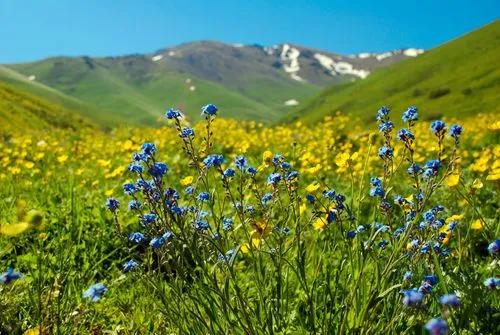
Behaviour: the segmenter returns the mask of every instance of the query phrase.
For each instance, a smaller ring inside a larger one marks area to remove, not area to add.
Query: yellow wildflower
[[[192,176],[187,176],[185,177],[180,180],[180,184],[183,186],[186,186],[192,184],[192,183],[194,179],[194,177]]]

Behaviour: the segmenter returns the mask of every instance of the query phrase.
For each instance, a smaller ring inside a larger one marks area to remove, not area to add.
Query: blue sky
[[[405,47],[431,48],[492,21],[499,16],[500,1],[425,0],[415,1],[395,1],[303,0],[291,1],[259,0],[207,1],[193,0],[133,1],[93,0],[79,1],[49,0],[0,0],[0,63],[22,62],[58,55],[80,55],[101,56],[151,52],[164,47],[196,40],[207,39],[235,43],[257,43],[266,45],[287,42],[343,53],[355,53],[365,51],[381,51]]]

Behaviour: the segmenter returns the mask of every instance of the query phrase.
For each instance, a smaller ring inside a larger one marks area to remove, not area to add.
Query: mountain
[[[210,102],[216,103],[227,117],[265,121],[275,121],[330,84],[365,78],[374,70],[406,58],[414,57],[423,51],[416,49],[406,49],[377,54],[368,53],[344,56],[289,44],[266,47],[258,45],[233,45],[208,41],[201,41],[159,50],[151,54],[99,58],[83,57],[55,57],[32,63],[8,65],[9,68],[37,82],[42,83],[93,108],[88,115],[99,122],[106,121],[109,126],[120,122],[156,125],[158,117],[169,107],[180,107],[191,120],[199,119],[201,106]]]
[[[366,121],[374,121],[373,116],[380,106],[385,105],[391,106],[393,110],[400,112],[410,105],[419,106],[421,116],[428,119],[433,119],[443,116],[458,116],[463,117],[482,112],[498,113],[500,109],[500,69],[498,65],[500,58],[500,20],[429,51],[415,59],[405,60],[376,71],[364,80],[332,86],[307,102],[292,113],[292,117],[299,117],[311,122],[322,120],[324,116],[340,111],[359,117]]]
[[[0,133],[4,134],[11,131],[60,128],[76,130],[85,127],[96,127],[93,123],[78,113],[85,114],[89,111],[84,105],[73,98],[65,96],[53,89],[38,83],[33,83],[23,76],[7,68],[0,66],[0,121],[2,125]]]

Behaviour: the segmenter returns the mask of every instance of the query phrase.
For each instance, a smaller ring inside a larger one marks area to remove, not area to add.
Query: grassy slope
[[[304,85],[303,89],[271,80],[262,79],[254,85],[249,85],[245,94],[212,81],[197,78],[190,74],[175,70],[162,63],[155,63],[142,56],[133,57],[92,59],[86,57],[76,58],[53,58],[34,63],[13,65],[9,67],[26,75],[34,75],[45,84],[89,104],[97,107],[105,113],[128,123],[134,123],[155,125],[159,116],[169,107],[181,107],[191,119],[195,120],[199,118],[201,105],[212,102],[216,103],[224,112],[224,116],[240,119],[258,119],[264,121],[273,121],[279,119],[284,112],[283,101],[293,98],[303,99],[318,90],[311,85]],[[269,98],[269,93],[272,88],[284,93],[273,100]],[[188,77],[197,89],[192,93],[185,82]]]
[[[93,127],[93,124],[81,117],[75,112],[55,103],[36,96],[16,87],[9,83],[4,81],[0,81],[0,124],[2,125],[0,133],[7,133],[12,130],[20,130],[29,131],[37,129],[49,129],[54,128],[79,129],[83,127]]]
[[[107,127],[117,122],[117,119],[112,117],[112,115],[108,113],[104,113],[98,109],[87,104],[73,97],[71,97],[43,84],[35,81],[31,81],[25,76],[4,66],[0,66],[0,82],[3,86],[20,93],[26,94],[44,101],[50,105],[55,105],[62,109],[78,114],[85,119],[93,119],[103,127]]]
[[[357,116],[366,121],[371,121],[376,110],[383,105],[389,105],[396,111],[401,111],[410,105],[416,105],[423,111],[422,115],[429,119],[444,116],[469,116],[481,112],[499,112],[499,104],[500,70],[497,63],[500,58],[500,21],[496,21],[489,25],[430,51],[414,59],[409,59],[377,71],[364,80],[332,87],[311,100],[299,110],[292,113],[295,118],[299,115],[308,121],[319,121],[325,116],[340,111]]]

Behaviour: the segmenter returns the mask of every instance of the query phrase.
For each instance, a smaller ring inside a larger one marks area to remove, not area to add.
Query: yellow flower
[[[322,165],[318,163],[314,166],[307,169],[306,168],[306,172],[311,173],[309,174],[314,174],[318,173],[321,169]]]
[[[300,206],[299,210],[299,214],[301,215],[307,211],[307,205],[306,203],[302,203]]]
[[[113,195],[114,190],[112,189],[110,189],[106,191],[105,194],[108,198],[110,196]]]
[[[335,161],[336,165],[340,167],[344,167],[347,166],[348,162],[348,161],[350,158],[350,157],[349,153],[344,153],[346,152],[338,154],[335,158]]]
[[[445,182],[448,187],[454,187],[458,185],[459,183],[460,178],[460,174],[451,174],[446,178]]]
[[[480,179],[475,179],[472,184],[471,187],[472,188],[477,189],[481,189],[483,186],[483,184]]]
[[[132,149],[133,145],[133,142],[131,140],[127,140],[123,142],[122,148],[124,151],[128,151]]]
[[[194,177],[192,176],[188,176],[184,177],[184,178],[180,180],[180,184],[183,186],[186,186],[192,184],[192,183],[194,179]]]
[[[500,180],[500,173],[496,173],[494,174],[489,174],[486,178],[486,180],[493,181]]]
[[[263,154],[263,165],[270,166],[272,165],[272,159],[274,155],[273,154],[271,151],[265,151]]]
[[[481,231],[484,229],[484,225],[480,219],[476,219],[471,225],[471,229]]]
[[[67,155],[61,155],[57,157],[57,161],[61,164],[65,163],[67,161],[68,157]]]
[[[246,243],[242,245],[240,249],[242,252],[243,253],[247,253],[249,252],[251,248],[257,248],[261,245],[262,239],[263,238],[252,238],[251,241],[251,243]]]
[[[459,221],[465,216],[462,214],[460,215],[453,215],[449,217],[444,221],[447,223],[449,223],[453,221]]]
[[[305,188],[306,192],[310,193],[314,193],[319,189],[320,185],[319,183],[315,182],[314,182],[310,184]]]
[[[318,219],[313,223],[314,229],[319,230],[321,231],[325,229],[327,225],[325,220],[324,220],[320,218],[316,218]]]

